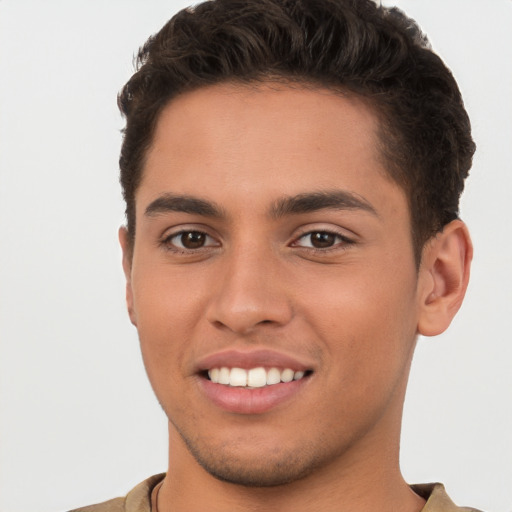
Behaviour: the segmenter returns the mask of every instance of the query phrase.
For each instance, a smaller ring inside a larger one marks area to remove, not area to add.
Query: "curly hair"
[[[151,145],[158,117],[164,107],[179,94],[210,85],[227,82],[248,84],[275,80],[320,87],[358,96],[371,106],[379,121],[379,147],[385,168],[390,177],[406,191],[411,214],[412,236],[416,259],[419,264],[423,244],[459,215],[459,201],[475,150],[470,124],[457,84],[450,71],[433,51],[416,23],[396,8],[379,7],[371,0],[211,0],[179,12],[140,48],[136,61],[136,71],[118,95],[118,105],[126,120],[120,159],[120,179],[126,204],[127,227],[132,244],[135,236],[135,193],[141,181],[146,154]]]

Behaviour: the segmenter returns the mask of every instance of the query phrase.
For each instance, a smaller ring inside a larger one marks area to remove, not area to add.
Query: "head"
[[[276,486],[334,469],[347,475],[384,471],[397,458],[399,425],[407,378],[417,335],[442,333],[460,305],[467,283],[471,247],[464,225],[457,219],[458,201],[473,149],[468,122],[456,84],[441,60],[431,53],[419,31],[398,11],[377,8],[372,2],[341,0],[214,0],[178,14],[140,50],[138,70],[122,91],[119,102],[128,120],[121,158],[121,178],[127,205],[128,227],[121,230],[130,317],[138,330],[146,368],[154,390],[169,419],[174,460],[196,469],[197,463],[218,479],[248,486]]]
[[[415,23],[396,8],[377,7],[372,0],[215,0],[180,12],[140,49],[137,60],[138,69],[119,95],[119,106],[127,121],[120,160],[121,182],[126,203],[127,226],[132,242],[135,236],[135,193],[141,181],[146,154],[152,142],[156,124],[163,109],[172,99],[188,91],[219,83],[256,84],[269,81],[330,89],[339,94],[358,97],[370,107],[379,120],[379,145],[384,166],[389,175],[406,193],[410,209],[413,245],[418,264],[424,243],[458,215],[458,204],[471,163],[474,147],[470,132],[470,125],[457,84],[449,70],[431,50],[428,42]]]

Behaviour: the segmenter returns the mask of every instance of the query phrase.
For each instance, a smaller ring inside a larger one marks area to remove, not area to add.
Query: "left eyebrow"
[[[221,207],[214,203],[197,197],[185,195],[177,195],[168,193],[159,197],[150,203],[145,210],[145,216],[153,216],[170,212],[180,212],[189,214],[193,214],[201,216],[219,218],[226,216]]]
[[[376,210],[366,199],[351,192],[342,190],[329,190],[299,194],[295,196],[281,198],[274,202],[270,210],[270,217],[277,219],[286,215],[295,214],[301,214],[313,212],[326,209],[341,210],[362,210],[368,212],[377,217],[379,216]]]

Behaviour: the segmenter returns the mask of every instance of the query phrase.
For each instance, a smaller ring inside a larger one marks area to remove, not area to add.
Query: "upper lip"
[[[215,353],[207,356],[201,359],[197,362],[197,371],[200,372],[214,368],[227,367],[231,368],[236,367],[245,369],[249,369],[257,367],[264,367],[269,368],[273,367],[282,368],[289,368],[295,371],[307,371],[313,369],[313,365],[308,362],[286,354],[267,349],[261,349],[248,351],[236,350],[232,349]]]

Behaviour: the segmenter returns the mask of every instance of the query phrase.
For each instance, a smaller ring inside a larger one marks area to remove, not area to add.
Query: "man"
[[[458,216],[458,202],[474,151],[468,120],[455,80],[411,20],[398,11],[379,8],[370,0],[215,0],[179,13],[139,51],[139,68],[118,97],[127,122],[120,162],[128,225],[120,229],[129,316],[138,331],[148,376],[169,421],[169,465],[167,473],[146,480],[125,497],[82,509],[86,511],[243,511],[248,510],[458,511],[440,485],[407,486],[399,470],[400,421],[409,370],[418,334],[432,336],[445,331],[460,306],[468,283],[472,249],[467,229]]]

